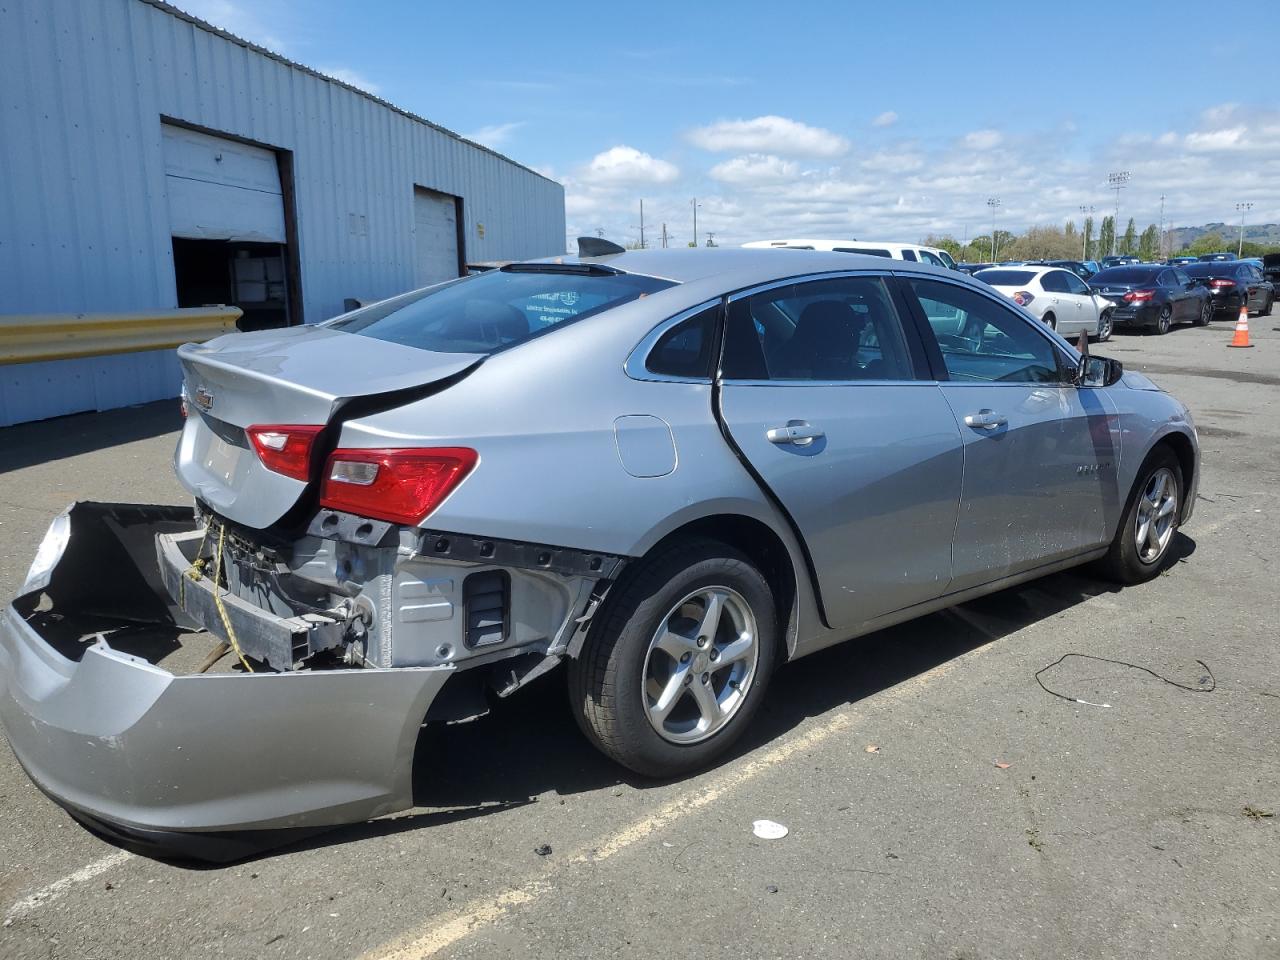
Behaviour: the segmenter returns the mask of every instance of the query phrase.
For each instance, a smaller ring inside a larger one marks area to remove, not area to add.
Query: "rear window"
[[[497,270],[405,295],[329,323],[329,327],[415,348],[446,353],[494,353],[547,333],[561,326],[675,285],[671,281],[636,275],[532,268]]]
[[[1027,284],[1036,276],[1034,271],[995,269],[988,269],[979,271],[973,275],[977,278],[993,286],[1022,286]]]
[[[1156,272],[1150,269],[1140,269],[1128,267],[1115,267],[1102,270],[1089,279],[1094,286],[1109,283],[1132,283],[1153,282]]]
[[[1229,272],[1229,268],[1225,270],[1221,263],[1190,263],[1182,267],[1183,272],[1192,277],[1202,277],[1221,276]]]

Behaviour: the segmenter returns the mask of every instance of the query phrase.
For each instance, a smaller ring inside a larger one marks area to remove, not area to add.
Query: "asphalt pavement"
[[[1121,591],[1082,572],[1063,573],[837,647],[783,668],[758,721],[729,760],[700,776],[658,785],[631,777],[590,748],[572,723],[560,675],[546,677],[475,723],[424,734],[415,763],[416,808],[401,816],[343,828],[234,866],[198,869],[129,855],[87,833],[38,792],[0,744],[0,958],[275,957],[457,958],[649,956],[683,957],[1204,958],[1280,958],[1280,612],[1273,563],[1280,548],[1280,317],[1251,320],[1254,350],[1230,350],[1231,322],[1158,336],[1122,334],[1094,351],[1116,357],[1185,399],[1197,420],[1204,454],[1201,500],[1177,544],[1179,561],[1151,583]],[[14,594],[49,519],[73,499],[185,502],[169,468],[178,420],[175,402],[0,430],[0,597]],[[785,839],[757,839],[751,824],[764,817],[788,826]]]

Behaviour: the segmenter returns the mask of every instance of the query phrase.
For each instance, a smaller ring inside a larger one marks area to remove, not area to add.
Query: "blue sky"
[[[569,236],[601,230],[619,242],[637,238],[641,197],[649,229],[664,222],[680,244],[691,239],[691,197],[699,199],[699,232],[714,231],[719,243],[788,235],[912,241],[934,231],[973,236],[990,230],[987,197],[1001,198],[1000,227],[1018,232],[1032,224],[1061,224],[1085,204],[1110,213],[1107,172],[1127,169],[1133,177],[1120,199],[1121,217],[1157,223],[1163,193],[1167,222],[1175,226],[1237,219],[1236,202],[1253,201],[1249,223],[1280,222],[1280,101],[1259,65],[1267,47],[1207,26],[1268,22],[1257,3],[1096,5],[951,3],[522,3],[455,4],[378,0],[356,4],[334,0],[177,0],[182,9],[485,143],[565,184]]]

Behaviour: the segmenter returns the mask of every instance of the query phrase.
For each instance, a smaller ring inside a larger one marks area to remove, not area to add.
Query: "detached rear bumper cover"
[[[40,788],[76,814],[127,834],[154,835],[325,826],[375,817],[411,806],[413,753],[420,726],[430,704],[454,669],[447,667],[342,670],[286,673],[176,675],[98,641],[77,662],[63,656],[23,617],[21,597],[0,612],[0,719],[15,755]],[[84,575],[111,562],[102,552],[105,539],[117,549],[113,605],[119,618],[148,598],[153,610],[167,607],[155,562],[154,534],[192,526],[190,509],[82,503],[69,508],[69,536],[56,564],[26,592],[45,588],[57,609],[91,607],[100,578]]]

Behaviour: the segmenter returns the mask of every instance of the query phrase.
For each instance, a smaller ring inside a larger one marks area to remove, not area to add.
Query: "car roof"
[[[717,248],[632,249],[622,253],[586,258],[569,255],[532,261],[542,263],[576,263],[605,265],[621,271],[686,283],[722,276],[726,282],[726,289],[811,273],[857,270],[905,272],[910,271],[948,276],[954,272],[930,265],[870,255],[780,248]]]

